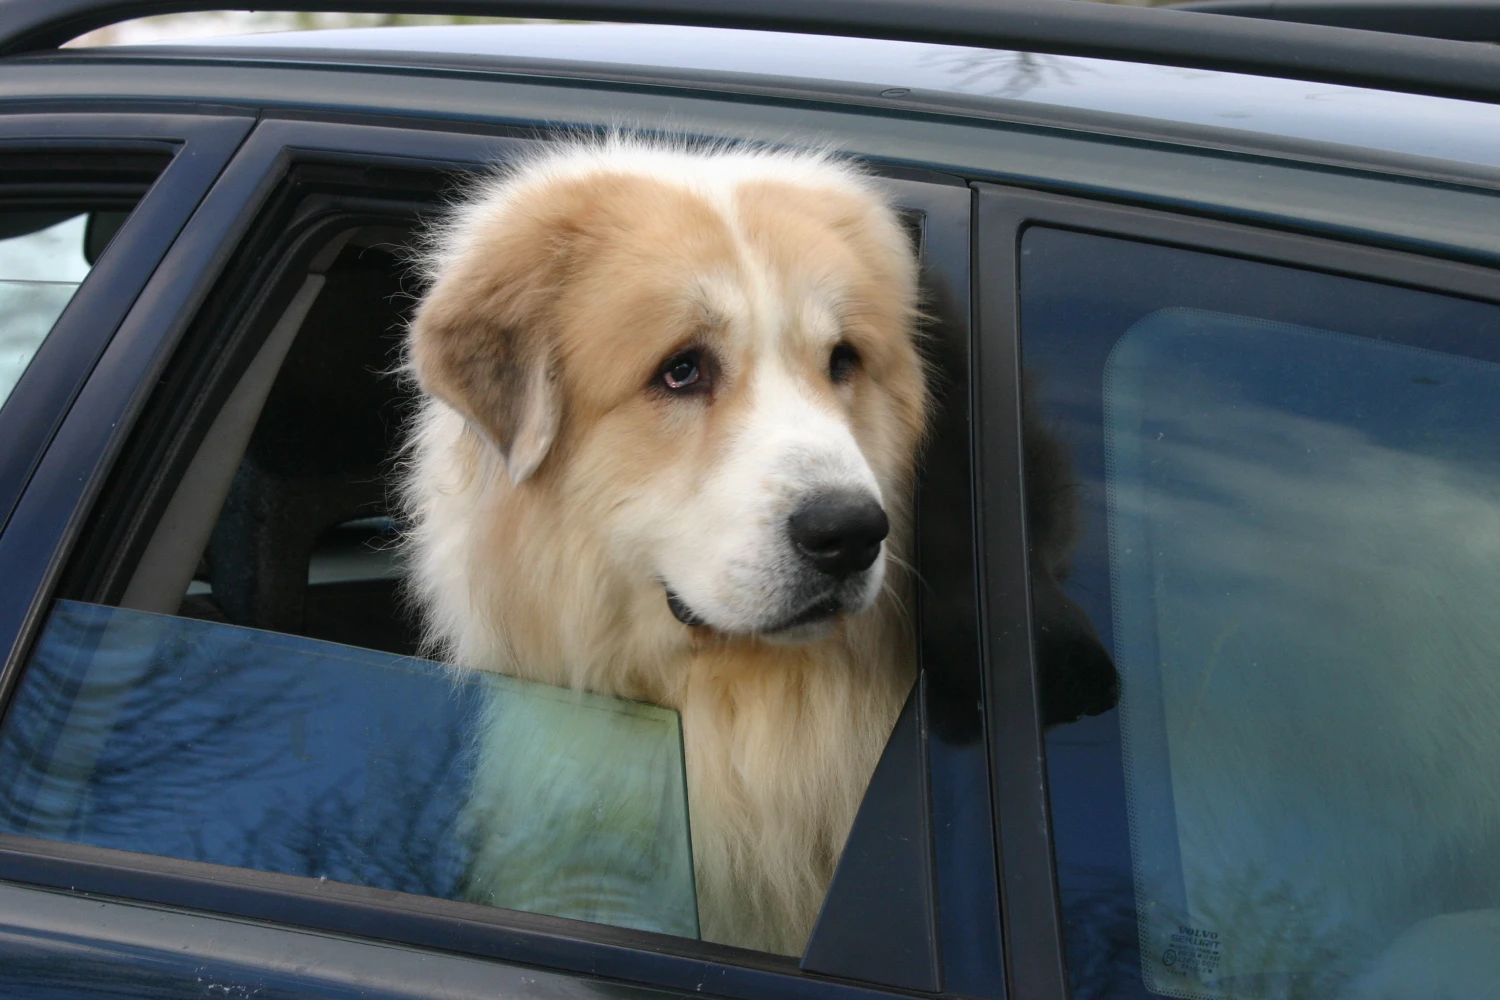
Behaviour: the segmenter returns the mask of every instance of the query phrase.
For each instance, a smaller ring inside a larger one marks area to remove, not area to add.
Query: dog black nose
[[[881,543],[889,532],[889,522],[880,504],[869,494],[851,491],[821,494],[805,502],[789,517],[789,534],[794,544],[804,557],[822,573],[840,579],[870,567],[878,556]]]

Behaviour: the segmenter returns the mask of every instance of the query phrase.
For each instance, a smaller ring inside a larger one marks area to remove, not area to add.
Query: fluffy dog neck
[[[703,938],[788,954],[802,951],[866,785],[913,678],[905,577],[893,558],[885,592],[871,610],[836,625],[815,643],[786,645],[683,626],[667,614],[662,586],[617,564],[603,539],[578,530],[579,519],[543,480],[512,487],[494,450],[444,404],[430,400],[418,423],[412,458],[413,571],[416,595],[430,612],[432,652],[459,665],[673,707],[682,717]],[[891,551],[904,556],[907,512],[893,503]]]

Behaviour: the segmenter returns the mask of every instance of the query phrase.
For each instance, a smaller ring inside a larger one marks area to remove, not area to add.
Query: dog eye
[[[704,367],[704,361],[699,351],[692,350],[679,353],[668,359],[659,372],[658,379],[665,388],[674,393],[701,391],[708,388],[708,381]]]
[[[860,359],[859,355],[853,347],[846,343],[840,343],[834,347],[831,353],[829,364],[829,374],[832,381],[836,383],[844,383],[848,381],[859,365]]]

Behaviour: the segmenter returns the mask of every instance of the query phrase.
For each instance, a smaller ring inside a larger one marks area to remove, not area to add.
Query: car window
[[[6,400],[25,369],[109,239],[123,222],[127,212],[118,210],[0,208],[0,406]]]
[[[52,612],[0,737],[0,831],[528,910],[687,936],[697,933],[678,719],[670,710],[487,674],[453,672],[431,661],[205,621],[64,601]],[[467,796],[480,754],[504,756],[510,767],[487,770],[482,812]]]
[[[474,621],[500,640],[443,647],[442,618],[460,603],[446,599],[425,638],[406,564],[416,503],[397,494],[419,399],[403,353],[421,280],[412,267],[430,203],[454,191],[452,169],[424,166],[370,172],[316,161],[299,166],[240,245],[183,335],[108,474],[30,647],[0,733],[0,817],[8,834],[391,890],[801,956],[811,972],[844,975],[844,946],[810,949],[850,828],[879,841],[883,827],[856,824],[861,800],[915,677],[896,578],[867,589],[882,611],[848,648],[867,684],[840,666],[834,685],[802,680],[801,656],[771,682],[814,701],[819,714],[776,711],[776,698],[700,695],[694,674],[674,675],[683,648],[750,687],[760,683],[723,642],[661,581],[649,575],[621,613],[612,582],[598,585],[601,629],[645,621],[664,651],[561,634],[556,617],[586,632],[594,594],[564,586],[546,591],[547,559],[570,559],[600,576],[577,523],[542,543],[536,531],[516,532],[539,562],[518,573],[480,529],[449,558],[470,605],[499,600],[487,587],[514,588],[518,622]],[[840,545],[807,548],[802,571],[857,585],[881,550],[867,546],[835,565]],[[855,975],[927,983],[935,974],[932,948],[908,962]],[[928,891],[925,852],[909,851],[911,863],[882,877]],[[836,599],[827,596],[781,622],[789,630],[820,622]],[[420,905],[410,912],[503,924],[515,918]],[[921,406],[921,358],[910,352],[906,404]],[[619,696],[619,700],[484,674],[487,669]],[[545,644],[512,652],[507,645],[533,620]],[[421,489],[452,496],[454,477],[430,468]],[[921,804],[921,789],[892,778],[884,795]],[[920,731],[896,748],[903,765],[921,764]],[[459,421],[455,448],[496,447]],[[884,538],[890,529],[883,513],[847,529]],[[847,906],[825,922],[836,932],[868,916]],[[925,932],[928,903],[892,938]],[[844,656],[842,629],[810,633],[840,644],[828,657]],[[611,677],[589,677],[579,656],[593,657]],[[491,475],[454,462],[457,482]],[[472,515],[479,529],[501,520],[482,506]],[[828,786],[820,792],[795,776],[801,767]],[[337,195],[302,200],[300,183]],[[433,661],[449,657],[480,670],[476,674]],[[763,717],[785,728],[780,736],[760,731]],[[746,637],[752,653],[781,647]],[[843,699],[843,684],[859,689],[858,705]],[[797,526],[767,517],[768,532]]]
[[[1243,999],[1479,996],[1500,977],[1500,800],[1494,778],[1500,728],[1500,636],[1494,610],[1500,575],[1500,309],[1484,303],[1231,257],[1036,226],[1022,238],[1022,329],[1031,429],[1061,442],[1046,456],[1028,451],[1028,486],[1055,481],[1064,462],[1072,496],[1030,513],[1034,553],[1110,650],[1122,685],[1118,709],[1051,729],[1046,747],[1069,970],[1075,997],[1160,996]],[[1044,552],[1046,517],[1073,517],[1076,543],[1068,553]]]

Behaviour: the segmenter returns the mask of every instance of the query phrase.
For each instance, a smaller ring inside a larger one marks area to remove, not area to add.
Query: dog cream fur
[[[911,481],[927,403],[916,339],[917,265],[896,216],[860,171],[825,154],[717,149],[701,152],[616,138],[560,146],[480,185],[433,237],[426,259],[429,286],[410,327],[409,365],[424,393],[405,476],[413,582],[436,652],[456,664],[675,707],[682,717],[702,935],[709,940],[795,955],[803,949],[865,787],[915,674],[907,606]],[[821,596],[784,536],[796,504],[834,489],[878,498],[892,526],[876,564]],[[684,394],[664,387],[664,364],[690,350],[707,390]],[[803,623],[797,617],[811,596],[837,605],[837,614]],[[685,625],[668,609],[668,588],[705,624]],[[857,357],[837,378],[836,349]]]

